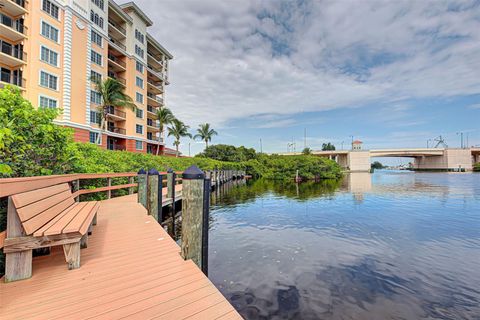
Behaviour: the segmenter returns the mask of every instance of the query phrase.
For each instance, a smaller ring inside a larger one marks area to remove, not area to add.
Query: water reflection
[[[480,311],[480,221],[479,212],[480,176],[471,174],[432,174],[383,172],[345,177],[343,181],[297,184],[266,181],[250,181],[243,185],[232,184],[217,192],[212,201],[210,245],[210,277],[243,316],[251,319],[479,319]]]

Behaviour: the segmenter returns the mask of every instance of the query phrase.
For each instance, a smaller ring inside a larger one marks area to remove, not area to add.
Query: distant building
[[[361,150],[362,148],[362,146],[363,142],[358,140],[356,140],[352,142],[352,150]]]

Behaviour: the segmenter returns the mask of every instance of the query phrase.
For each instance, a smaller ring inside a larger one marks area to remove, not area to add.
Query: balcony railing
[[[159,78],[163,80],[164,78],[162,71],[163,70],[158,70],[156,69],[152,66],[148,64],[147,65],[147,71],[153,74]]]
[[[27,27],[22,24],[19,20],[15,20],[11,18],[10,17],[0,13],[0,23],[15,30],[16,31],[25,35],[26,35]]]
[[[109,150],[113,150],[122,151],[126,150],[126,146],[125,145],[115,144],[107,144],[107,149]]]
[[[156,113],[158,109],[156,109],[158,108],[150,105],[147,105],[147,111],[152,113]]]
[[[6,83],[17,86],[23,88],[27,87],[26,86],[26,79],[16,76],[6,72],[2,72],[0,76],[0,81]]]
[[[111,107],[107,109],[107,113],[111,115],[114,115],[121,118],[126,118],[126,112],[116,109],[112,107]]]
[[[116,40],[111,37],[109,39],[110,43],[116,46],[117,46],[123,50],[126,51],[126,46],[120,42]]]
[[[24,8],[25,8],[25,4],[28,2],[25,0],[9,0],[11,1]]]
[[[126,30],[122,27],[120,26],[115,22],[111,20],[108,20],[109,25],[110,25],[119,31],[124,35],[126,35]]]
[[[118,76],[114,74],[109,73],[108,76],[109,78],[114,79],[121,83],[122,85],[126,86],[126,79]]]
[[[2,53],[6,54],[26,62],[27,58],[27,54],[21,50],[7,42],[3,41],[0,40],[0,49]]]
[[[124,68],[126,68],[126,63],[113,55],[109,54],[108,57],[108,59],[117,64],[123,67]]]
[[[126,134],[126,130],[122,128],[117,127],[113,127],[111,126],[107,128],[107,131],[115,133],[124,135]]]
[[[154,122],[150,119],[147,119],[147,126],[153,127],[158,129],[160,126],[159,124]]]

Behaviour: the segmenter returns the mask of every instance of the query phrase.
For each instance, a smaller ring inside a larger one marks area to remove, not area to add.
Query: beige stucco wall
[[[368,151],[353,151],[348,153],[347,161],[348,163],[348,168],[352,171],[369,171],[371,166],[370,157],[370,152]]]
[[[446,149],[443,156],[433,156],[416,158],[414,164],[414,169],[437,170],[452,170],[461,168],[468,170],[472,170],[472,157],[470,149]]]

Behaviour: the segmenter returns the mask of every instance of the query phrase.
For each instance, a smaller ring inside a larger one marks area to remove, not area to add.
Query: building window
[[[44,37],[45,37],[58,43],[59,41],[59,30],[47,23],[43,21],[42,20],[41,33]]]
[[[144,72],[144,65],[138,61],[136,61],[136,71],[137,71],[143,74]]]
[[[42,3],[42,10],[46,12],[53,17],[57,19],[59,19],[59,7],[51,2],[50,0],[43,0]]]
[[[101,82],[102,80],[102,75],[99,73],[92,70],[91,71],[91,75],[90,77],[91,81],[96,82]]]
[[[139,118],[143,118],[144,114],[144,111],[142,109],[136,108],[136,117]]]
[[[136,150],[143,150],[143,142],[141,141],[136,140]]]
[[[57,108],[57,100],[42,96],[40,96],[40,102],[39,104],[41,108]]]
[[[136,92],[136,102],[143,104],[143,94]]]
[[[96,111],[90,111],[90,123],[94,123],[100,125],[101,121],[101,116],[100,112]]]
[[[103,39],[101,35],[96,32],[92,30],[91,33],[91,41],[101,47],[103,46]]]
[[[40,85],[44,87],[51,88],[49,89],[57,90],[58,81],[58,77],[50,74],[44,71],[41,71],[40,76]]]
[[[102,66],[102,55],[92,50],[91,51],[91,61],[96,64],[100,66]]]
[[[57,67],[58,65],[58,53],[51,50],[44,46],[41,46],[41,60],[49,64]]]
[[[98,7],[103,10],[104,10],[104,0],[91,0],[91,2],[95,4]]]
[[[135,37],[140,43],[144,44],[144,34],[143,34],[137,29],[135,29]]]
[[[95,143],[93,144],[97,143],[97,139],[99,135],[99,133],[97,132],[90,132],[90,138],[89,136],[90,143]],[[101,136],[100,139],[99,144],[101,144]]]
[[[144,58],[144,50],[137,45],[135,45],[135,53],[142,58]]]
[[[101,105],[102,101],[102,98],[100,93],[96,91],[92,90],[91,89],[91,94],[90,99],[91,103],[98,104],[96,105]]]
[[[136,133],[139,134],[143,134],[143,126],[138,124],[136,124]]]
[[[142,88],[143,90],[144,86],[144,80],[141,78],[137,76],[136,79],[136,86]]]
[[[102,17],[101,17],[96,13],[92,10],[91,11],[90,16],[90,20],[98,26],[103,29],[104,25],[104,21]]]

